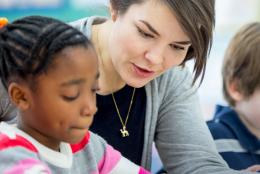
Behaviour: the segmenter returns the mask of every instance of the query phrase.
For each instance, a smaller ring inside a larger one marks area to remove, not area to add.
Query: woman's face
[[[124,81],[129,85],[136,87],[141,87],[170,68],[181,64],[186,56],[190,44],[190,40],[186,34],[182,29],[176,18],[170,9],[164,4],[160,2],[152,0],[148,0],[143,3],[130,6],[126,13],[122,15],[118,14],[117,13],[109,40],[109,53],[116,70],[122,79]]]

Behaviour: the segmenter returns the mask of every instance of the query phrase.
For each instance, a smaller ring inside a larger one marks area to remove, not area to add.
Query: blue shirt
[[[238,170],[245,169],[251,166],[256,164],[260,164],[260,142],[257,137],[252,134],[241,121],[238,116],[236,112],[232,108],[224,106],[217,105],[215,115],[213,120],[207,122],[209,128],[215,141],[218,151],[223,158],[228,163],[229,167]]]

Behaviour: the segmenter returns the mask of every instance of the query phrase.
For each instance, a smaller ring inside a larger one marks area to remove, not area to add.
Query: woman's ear
[[[238,87],[237,80],[233,80],[227,84],[227,91],[234,101],[237,102],[241,101],[243,98],[243,94],[239,91]]]
[[[114,9],[113,5],[110,3],[109,5],[109,9],[112,21],[115,22],[117,18],[118,12],[118,10]]]
[[[29,92],[28,87],[25,86],[17,83],[12,81],[8,87],[8,93],[10,98],[13,103],[18,109],[22,111],[26,110],[30,107]]]

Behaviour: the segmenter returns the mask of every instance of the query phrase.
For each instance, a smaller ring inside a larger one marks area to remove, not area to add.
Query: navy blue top
[[[228,164],[232,168],[238,170],[245,169],[251,166],[256,164],[260,164],[260,142],[246,127],[241,121],[236,112],[232,108],[224,106],[217,105],[215,115],[213,120],[207,122],[209,128],[212,134],[216,144],[218,150],[220,154]]]
[[[141,161],[143,149],[144,137],[145,109],[146,111],[146,98],[145,87],[136,89],[131,110],[129,116],[128,121],[126,127],[129,133],[129,137],[123,137],[119,129],[122,129],[122,125],[119,118],[111,95],[102,96],[97,94],[97,103],[98,111],[94,117],[94,120],[90,129],[92,131],[98,134],[102,137],[111,145],[116,149],[122,153],[124,157],[141,166]],[[133,91],[133,88],[127,85],[125,87],[115,93],[114,94],[116,102],[123,120],[125,121]]]

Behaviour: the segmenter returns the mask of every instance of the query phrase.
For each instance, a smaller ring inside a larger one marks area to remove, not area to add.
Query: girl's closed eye
[[[63,94],[62,97],[64,100],[70,102],[75,100],[80,96],[80,92],[77,92],[77,93],[73,95],[69,94]]]

